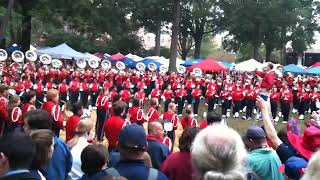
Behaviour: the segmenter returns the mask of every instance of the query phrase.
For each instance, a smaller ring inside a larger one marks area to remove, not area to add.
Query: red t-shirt
[[[181,124],[184,130],[185,129],[191,126],[197,127],[195,126],[197,126],[197,122],[196,119],[192,118],[193,117],[189,117],[187,118],[183,117],[181,120]]]
[[[75,135],[75,131],[80,121],[80,117],[76,115],[71,116],[67,121],[66,124],[66,141],[68,141],[72,139]]]
[[[184,151],[178,151],[180,152],[176,152],[168,156],[166,159],[162,164],[160,168],[160,171],[167,175],[168,179],[173,180],[192,180],[194,175],[191,160],[191,156],[190,152]]]
[[[118,140],[120,134],[124,125],[124,121],[125,122],[121,117],[117,116],[112,116],[112,117],[106,120],[105,123],[104,130],[106,138],[108,139],[109,147],[114,148],[116,147]]]

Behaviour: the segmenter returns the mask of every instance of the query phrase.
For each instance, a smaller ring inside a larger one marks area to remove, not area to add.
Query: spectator
[[[72,157],[69,148],[65,143],[64,141],[59,138],[55,136],[54,137],[54,148],[52,158],[49,162],[46,168],[47,178],[48,176],[47,180],[62,180],[67,179],[69,173],[71,169],[72,163]],[[27,134],[31,134],[33,130],[42,129],[52,129],[52,121],[49,114],[46,111],[42,110],[34,110],[36,111],[31,111],[27,112],[24,118],[24,129]]]
[[[226,126],[217,125],[213,125],[206,128],[199,132],[194,141],[191,149],[192,161],[194,165],[196,173],[197,179],[208,180],[218,180],[223,179],[242,180],[246,179],[246,173],[244,170],[244,165],[247,155],[245,147],[239,134],[234,130]]]
[[[209,112],[208,111],[207,119],[206,121],[202,121],[201,125],[200,123],[200,128],[203,129],[207,127],[208,125],[217,124],[223,124],[221,123],[225,124],[224,123],[221,118],[221,115],[220,115],[213,111]]]
[[[7,106],[9,98],[9,87],[5,85],[1,85],[0,88],[0,135],[1,137],[4,133],[4,132],[7,122],[8,116],[9,118],[7,111]]]
[[[50,89],[47,93],[47,97],[46,95],[47,100],[46,102],[42,104],[42,109],[48,112],[50,116],[52,123],[53,121],[52,127],[53,132],[54,130],[55,136],[59,137],[60,131],[63,127],[63,121],[62,112],[59,105],[59,92],[55,89]]]
[[[192,116],[192,112],[191,108],[187,108],[185,111],[185,115],[181,120],[181,124],[183,128],[184,129],[185,129],[190,126],[194,126],[195,128],[197,125],[197,123],[196,118],[195,120]]]
[[[170,152],[169,148],[162,142],[163,137],[164,133],[163,127],[161,123],[156,121],[149,123],[148,128],[148,135],[147,139],[148,145],[148,149],[147,151],[150,156],[152,161],[152,165],[155,169],[159,169],[162,162],[166,159]]]
[[[179,147],[180,151],[172,154],[168,156],[166,160],[163,163],[160,168],[161,171],[167,175],[170,180],[181,180],[179,179],[188,180],[192,180],[193,178],[193,173],[191,162],[191,155],[190,151],[192,143],[195,137],[200,130],[199,128],[195,127],[187,127],[183,132],[179,140]]]
[[[305,173],[301,180],[316,180],[320,179],[320,173],[319,175],[320,169],[320,163],[319,165],[320,159],[320,151],[319,151],[313,155],[309,162],[306,171],[305,169]]]
[[[22,132],[22,126],[23,122],[22,117],[22,112],[20,108],[19,109],[20,101],[20,97],[18,96],[12,96],[11,98],[10,96],[9,102],[7,108],[8,113],[10,121],[7,127],[7,132],[19,131]]]
[[[81,169],[84,173],[84,175],[78,180],[99,180],[108,175],[104,170],[106,166],[108,159],[108,151],[104,146],[100,145],[88,145],[88,146],[84,148],[81,154]]]
[[[107,169],[107,173],[112,176],[118,176],[120,175],[129,179],[134,179],[145,180],[149,179],[160,180],[165,180],[168,178],[164,174],[155,169],[147,167],[143,161],[147,146],[147,140],[144,128],[139,125],[135,124],[131,124],[123,128],[119,138],[118,149],[120,153],[121,159],[119,163],[113,168]]]
[[[114,103],[113,107],[113,111],[114,115],[110,117],[110,118],[106,120],[104,128],[105,135],[108,140],[109,146],[108,148],[109,152],[116,150],[116,148],[119,136],[123,127],[125,123],[124,119],[122,117],[125,113],[126,103],[121,101],[117,101],[119,102]]]
[[[22,107],[21,106],[22,114],[23,115],[28,111],[34,110],[36,109],[35,107],[36,99],[36,95],[35,91],[28,91],[26,94],[25,92],[24,103]]]
[[[88,140],[92,140],[91,133],[92,127],[93,129],[93,124],[91,120],[81,120],[78,125],[78,126],[75,130],[75,134],[74,138],[69,141],[68,145],[71,149],[71,153],[73,158],[72,167],[70,172],[69,175],[72,179],[79,179],[83,174],[82,170],[81,169],[81,154],[84,148],[88,146],[89,145]]]
[[[30,170],[33,175],[33,177],[39,180],[42,180],[47,179],[47,175],[44,169],[49,161],[52,157],[53,151],[53,136],[54,136],[52,131],[48,129],[40,129],[32,132],[30,135],[35,145],[36,149],[36,153],[33,159],[31,167],[31,170]]]
[[[75,135],[75,131],[80,121],[81,117],[83,113],[83,107],[81,102],[75,102],[72,106],[72,108],[73,116],[72,116],[67,120],[66,125],[66,141],[68,141],[72,139]]]
[[[266,135],[263,129],[259,127],[250,127],[247,131],[245,135],[244,140],[245,143],[248,147],[250,152],[248,156],[248,165],[261,179],[266,180],[271,180],[275,179],[280,180],[284,179],[282,175],[278,170],[278,168],[281,164],[281,162],[278,156],[274,150],[268,147],[267,142]]]
[[[21,133],[10,133],[0,138],[0,180],[26,180],[28,179],[33,180],[32,175],[28,169],[30,168],[33,158],[35,154],[35,146],[31,138],[31,137],[25,135]]]
[[[307,163],[308,163],[305,159],[297,157],[292,157],[288,159],[285,164],[280,166],[279,169],[280,172],[284,173],[284,174],[287,178],[285,179],[298,180],[299,180],[303,174],[303,170],[307,167]]]

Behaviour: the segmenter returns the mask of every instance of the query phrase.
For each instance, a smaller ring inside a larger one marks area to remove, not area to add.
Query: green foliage
[[[170,49],[165,47],[161,47],[160,50],[160,56],[162,56],[168,59],[170,56]],[[143,57],[153,56],[154,54],[154,48],[152,49],[143,51],[141,55]]]

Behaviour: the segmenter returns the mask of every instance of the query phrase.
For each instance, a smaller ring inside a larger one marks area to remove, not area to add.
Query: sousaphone
[[[63,64],[62,61],[61,61],[58,59],[53,59],[51,63],[52,67],[57,68],[55,69],[60,69],[61,68]]]
[[[140,62],[139,61],[136,65],[136,69],[139,71],[145,71],[146,67],[144,63]]]
[[[111,69],[111,62],[108,60],[103,60],[101,63],[101,67],[107,70]]]
[[[5,61],[7,59],[8,55],[6,51],[7,50],[1,49],[0,50],[0,61]]]
[[[22,52],[18,50],[17,50],[13,52],[11,56],[13,61],[17,63],[19,63],[23,62],[24,58],[24,56],[23,52]]]
[[[163,74],[167,73],[168,71],[168,67],[167,67],[163,65],[161,65],[159,69],[160,69],[160,73]]]
[[[116,68],[121,71],[122,71],[126,68],[125,64],[121,61],[118,61],[116,64]]]
[[[25,54],[26,59],[29,61],[33,62],[37,60],[37,55],[34,51],[30,50],[28,50]]]
[[[84,69],[86,67],[87,63],[86,61],[82,59],[78,59],[76,62],[77,66],[81,69]]]
[[[194,68],[192,72],[192,73],[195,77],[199,77],[202,76],[202,70],[199,68]]]
[[[46,54],[42,54],[42,56],[41,54],[39,58],[41,63],[45,65],[47,65],[51,64],[52,59],[50,55]]]
[[[156,71],[157,69],[157,65],[154,63],[152,62],[148,64],[148,69],[152,72]]]
[[[88,63],[89,67],[92,67],[90,68],[95,69],[99,67],[99,63],[98,60],[94,59],[90,59]]]
[[[186,68],[184,66],[180,65],[177,67],[177,72],[180,74],[184,74],[186,72]]]

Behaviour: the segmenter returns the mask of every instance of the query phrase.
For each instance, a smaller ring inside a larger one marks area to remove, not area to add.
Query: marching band
[[[196,126],[197,122],[194,118],[199,114],[200,103],[207,104],[207,112],[216,110],[220,105],[223,118],[230,117],[232,111],[234,118],[240,118],[240,113],[245,112],[242,118],[250,121],[256,113],[255,100],[261,91],[264,78],[260,78],[257,72],[239,72],[233,71],[205,75],[198,67],[189,73],[184,66],[177,66],[177,73],[171,72],[165,67],[158,67],[151,62],[147,67],[142,63],[137,63],[136,70],[127,69],[124,63],[119,60],[114,67],[109,60],[98,61],[94,60],[76,60],[75,65],[56,59],[52,60],[49,55],[43,54],[38,58],[35,52],[29,51],[24,54],[19,51],[12,52],[11,59],[4,50],[0,50],[0,60],[2,64],[0,71],[1,75],[1,83],[6,86],[0,87],[0,124],[3,132],[5,123],[18,127],[22,123],[20,119],[24,113],[39,107],[47,111],[53,119],[56,136],[63,127],[62,107],[68,100],[72,104],[80,101],[85,109],[97,109],[97,119],[96,132],[98,141],[103,139],[103,128],[104,122],[111,113],[111,109],[114,96],[119,94],[121,100],[129,105],[127,119],[134,123],[143,124],[144,121],[152,122],[162,117],[168,119],[174,126],[172,132],[176,127],[176,122],[183,113],[183,109],[187,106],[188,114],[183,118],[184,126]],[[320,88],[320,76],[314,76],[284,74],[276,74],[270,92],[270,99],[273,119],[277,122],[281,116],[284,123],[288,120],[292,103],[293,113],[299,112],[299,119],[303,120],[306,114],[318,111],[320,96],[318,89]],[[177,110],[170,106],[171,102],[177,105]],[[11,98],[8,97],[9,85],[14,91],[10,90]],[[23,103],[20,110],[20,98]],[[160,109],[162,102],[164,106]],[[193,106],[193,110],[188,109]]]

